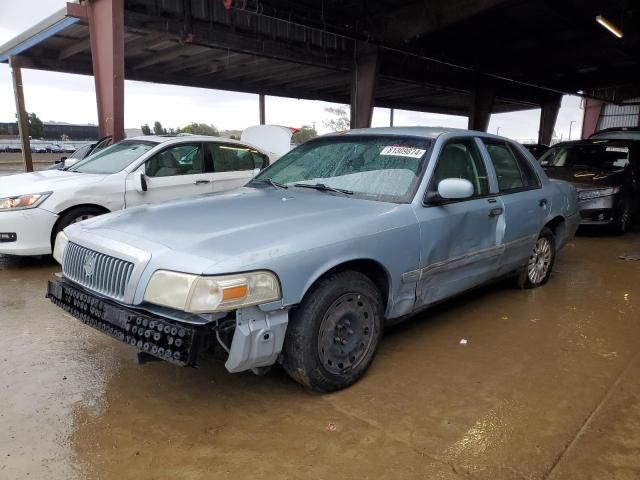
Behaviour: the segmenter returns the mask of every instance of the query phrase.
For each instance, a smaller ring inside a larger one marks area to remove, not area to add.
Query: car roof
[[[606,144],[608,143],[617,145],[624,144],[636,144],[640,141],[627,138],[590,138],[588,139],[577,140],[571,141],[561,142],[554,144],[551,148],[559,147],[576,146],[596,145],[601,144]]]
[[[262,152],[262,149],[246,142],[243,142],[229,138],[203,135],[177,135],[175,136],[143,135],[139,136],[126,138],[125,140],[142,141],[146,141],[161,144],[173,144],[199,142],[216,142],[246,146],[250,147]]]
[[[435,139],[442,135],[449,134],[463,134],[501,139],[511,141],[510,139],[484,132],[472,130],[449,127],[433,127],[411,126],[405,127],[382,127],[355,129],[343,132],[339,132],[329,135],[386,135],[409,136],[414,136]]]

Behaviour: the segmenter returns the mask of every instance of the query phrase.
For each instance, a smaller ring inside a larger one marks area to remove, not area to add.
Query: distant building
[[[46,140],[62,141],[63,136],[69,140],[86,141],[94,140],[98,139],[98,126],[90,124],[73,124],[58,122],[43,122],[44,138]],[[0,122],[0,138],[10,139],[19,137],[18,127],[16,122]]]

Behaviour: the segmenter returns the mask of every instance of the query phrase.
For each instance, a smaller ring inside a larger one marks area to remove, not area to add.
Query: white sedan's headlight
[[[38,207],[46,198],[50,196],[52,192],[43,192],[45,193],[31,194],[0,198],[0,211],[11,211],[29,209]]]
[[[621,189],[618,187],[608,187],[606,188],[602,188],[590,190],[584,190],[578,191],[577,195],[579,200],[584,200],[602,197],[613,195]]]
[[[68,238],[63,231],[62,231],[57,234],[54,245],[53,256],[58,263],[62,264],[64,252],[67,246],[68,242]]]
[[[219,311],[226,311],[244,307],[276,301],[282,297],[278,280],[273,273],[266,271],[258,271],[239,274],[215,276],[202,276],[159,270],[154,273],[147,287],[144,298],[148,302],[192,313],[209,313]]]

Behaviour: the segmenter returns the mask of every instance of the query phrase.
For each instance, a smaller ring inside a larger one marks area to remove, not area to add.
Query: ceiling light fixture
[[[596,16],[596,21],[601,25],[608,30],[615,36],[618,38],[622,38],[623,36],[623,32],[606,18],[600,15]]]

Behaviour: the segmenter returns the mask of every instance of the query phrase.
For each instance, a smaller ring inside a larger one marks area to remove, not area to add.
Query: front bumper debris
[[[57,280],[48,282],[47,297],[55,304],[86,324],[99,330],[150,355],[180,366],[194,366],[200,346],[208,333],[205,329],[182,324],[131,309],[88,292],[64,280]]]

